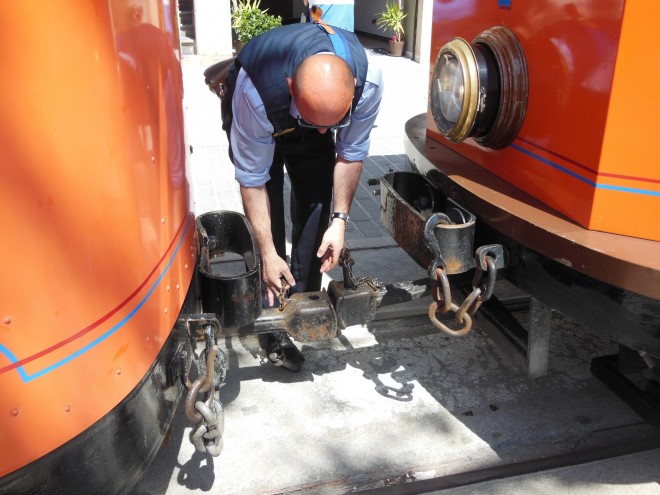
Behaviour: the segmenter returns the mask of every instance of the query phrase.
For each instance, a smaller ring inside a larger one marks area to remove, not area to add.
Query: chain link
[[[470,332],[472,325],[472,319],[469,314],[466,313],[462,316],[461,327],[455,330],[450,328],[443,322],[437,319],[436,312],[438,306],[436,302],[434,301],[430,304],[428,313],[431,321],[435,326],[446,334],[454,337],[463,336]],[[450,310],[456,313],[458,313],[459,306],[452,302]]]
[[[279,299],[280,304],[279,307],[279,311],[283,311],[287,302],[289,285],[284,277],[280,277],[281,285]]]
[[[452,303],[450,286],[446,272],[442,268],[438,267],[434,270],[433,275],[431,280],[432,292],[435,302],[438,303],[438,310],[443,314],[448,312],[451,308],[451,303]],[[439,302],[443,302],[443,306],[440,306]]]
[[[352,266],[354,263],[348,248],[343,248],[340,254],[339,263],[345,270],[348,274],[353,290],[363,285],[367,285],[374,291],[378,290],[384,286],[383,284],[379,282],[377,278],[366,276],[358,278],[355,277],[352,271]]]
[[[198,368],[201,374],[192,384],[186,375],[184,382],[189,389],[184,402],[184,411],[188,420],[197,425],[191,436],[191,440],[197,451],[215,456],[219,456],[222,450],[222,435],[224,431],[224,412],[221,404],[216,397],[219,386],[224,378],[224,373],[220,373],[222,376],[216,378],[216,361],[220,359],[222,352],[215,343],[215,339],[211,325],[204,327],[205,332],[206,346],[204,353],[206,359],[198,358]],[[206,394],[205,400],[198,400],[199,396]]]
[[[472,283],[472,290],[460,306],[452,302],[449,281],[444,268],[439,266],[433,271],[431,279],[432,294],[434,299],[429,308],[429,318],[436,328],[451,336],[464,336],[472,329],[472,318],[483,302],[487,301],[493,294],[497,274],[496,261],[490,256],[486,255],[484,259],[486,266],[486,271],[477,265]],[[455,313],[455,322],[461,326],[457,329],[452,329],[437,318],[436,312],[444,314],[450,311]],[[483,281],[485,272],[487,274],[485,282]]]

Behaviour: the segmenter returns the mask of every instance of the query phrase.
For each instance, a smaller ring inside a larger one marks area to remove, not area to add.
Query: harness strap
[[[327,34],[329,38],[332,43],[335,53],[346,61],[350,65],[352,66],[352,60],[349,47],[345,38],[339,31],[335,31],[332,27],[326,24],[321,22],[316,24],[319,28]]]

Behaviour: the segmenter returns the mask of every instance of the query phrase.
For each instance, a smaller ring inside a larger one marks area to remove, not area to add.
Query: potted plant
[[[262,10],[260,7],[260,0],[232,0],[232,7],[231,11],[232,25],[236,38],[236,49],[238,53],[241,47],[252,38],[269,30],[282,25],[282,20],[281,16],[274,16],[267,13],[267,9]]]
[[[401,4],[402,0],[388,0],[385,10],[377,14],[377,26],[386,31],[394,32],[389,41],[390,49],[390,53],[395,56],[402,56],[404,43],[402,36],[404,33],[404,28],[402,22],[407,15],[404,10]]]

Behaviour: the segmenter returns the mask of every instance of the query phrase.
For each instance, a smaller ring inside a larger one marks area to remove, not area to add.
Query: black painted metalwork
[[[656,426],[660,426],[660,387],[657,380],[652,377],[645,377],[641,373],[645,368],[638,353],[632,353],[623,346],[619,353],[592,359],[591,368],[592,373],[599,379],[637,413],[648,422]],[[629,361],[632,355],[636,357],[640,366],[631,368]],[[631,379],[632,375],[639,375],[635,380]]]
[[[200,255],[199,268],[203,309],[206,313],[217,313],[223,329],[236,328],[253,323],[260,315],[262,307],[260,261],[259,251],[250,225],[246,217],[238,212],[228,211],[215,211],[200,215],[197,219],[197,227],[200,243]],[[241,256],[244,269],[239,273],[222,273],[223,264],[218,262],[227,253],[235,253]]]

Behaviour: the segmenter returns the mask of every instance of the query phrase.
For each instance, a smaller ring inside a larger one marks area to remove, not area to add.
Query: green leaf
[[[281,16],[273,16],[267,13],[267,9],[262,10],[260,7],[260,0],[232,0],[232,10],[231,14],[232,22],[232,28],[235,30],[237,39],[240,43],[245,43],[254,37],[259,35],[269,30],[282,25],[282,20]]]
[[[404,33],[403,20],[407,15],[407,14],[397,1],[392,0],[387,3],[384,11],[377,14],[377,26],[386,31],[392,31],[399,42]]]

